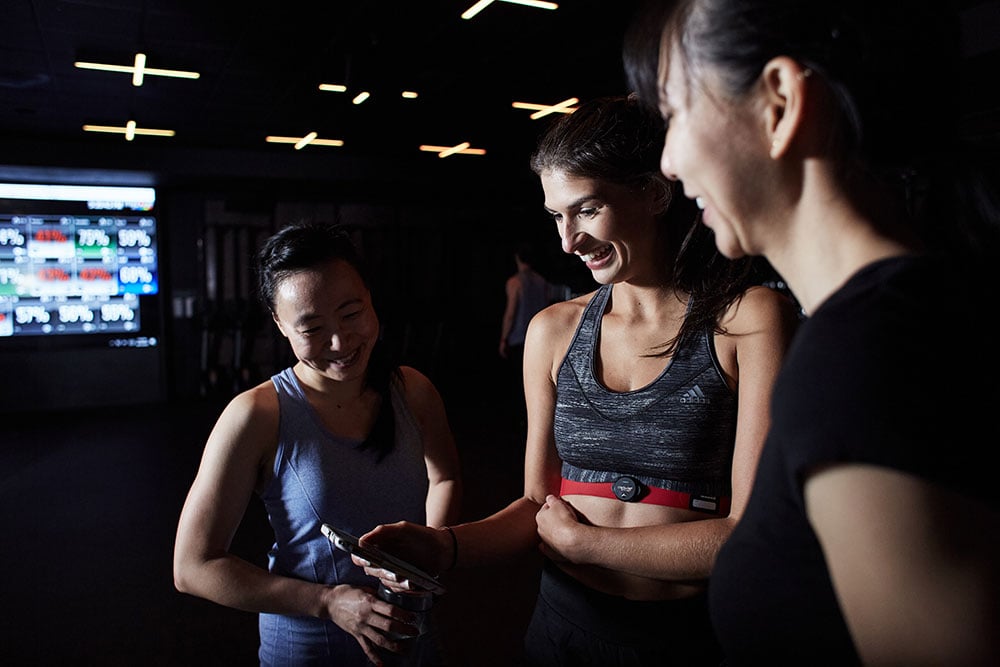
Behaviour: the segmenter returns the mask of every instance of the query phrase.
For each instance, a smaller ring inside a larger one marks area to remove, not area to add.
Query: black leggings
[[[589,589],[547,560],[542,573],[537,603],[525,637],[526,662],[533,667],[581,667],[592,665],[601,667],[662,665],[667,666],[719,666],[722,662],[722,654],[711,627],[705,594],[678,600],[654,601],[634,601]]]

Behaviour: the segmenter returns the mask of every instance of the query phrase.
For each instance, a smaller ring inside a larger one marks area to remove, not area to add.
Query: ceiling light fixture
[[[327,139],[319,139],[316,132],[311,132],[303,137],[271,136],[266,136],[265,141],[271,143],[277,143],[294,144],[296,151],[307,145],[340,147],[344,145],[343,140]]]
[[[318,88],[322,91],[331,92],[338,92],[342,93],[347,91],[347,87],[343,85],[339,84],[321,83]]]
[[[318,137],[318,133],[314,131],[309,133],[299,140],[294,146],[295,150],[300,150],[311,142]]]
[[[136,135],[157,136],[171,137],[175,135],[175,131],[171,130],[139,128],[134,120],[128,120],[125,126],[84,125],[82,130],[92,132],[115,133],[124,134],[127,141],[132,141]]]
[[[577,110],[573,105],[579,102],[580,99],[573,97],[553,105],[538,104],[523,102],[512,102],[512,108],[535,110],[535,113],[531,114],[530,119],[537,119],[553,113],[563,113],[567,114],[572,113]]]
[[[370,93],[367,91],[363,91],[353,98],[352,103],[356,105],[359,105],[366,101],[370,97]]]
[[[448,150],[441,151],[438,155],[439,158],[444,158],[449,156],[463,151],[470,148],[471,144],[468,142],[463,142],[453,147],[446,149]]]
[[[152,68],[145,68],[146,58],[145,53],[136,53],[133,66],[126,66],[78,61],[73,63],[77,68],[132,74],[132,81],[134,86],[141,86],[145,75],[152,75],[179,78],[197,79],[201,76],[198,72]]]
[[[425,145],[418,146],[421,151],[432,152],[438,153],[438,157],[447,157],[454,154],[479,155],[486,155],[485,149],[471,148],[469,142],[464,142],[452,147],[445,146]]]
[[[513,4],[517,4],[540,9],[554,10],[558,8],[558,4],[539,0],[496,0],[502,2],[507,2]],[[471,19],[495,1],[493,0],[480,0],[460,15],[462,19]]]
[[[418,98],[418,93],[414,91],[402,91],[401,97],[407,99],[414,99]]]

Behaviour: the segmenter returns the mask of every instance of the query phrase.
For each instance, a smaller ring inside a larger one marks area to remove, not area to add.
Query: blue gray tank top
[[[554,433],[564,478],[580,482],[612,482],[621,475],[632,476],[647,485],[687,493],[721,496],[731,494],[731,469],[736,428],[737,396],[727,385],[714,351],[714,334],[710,329],[681,342],[664,371],[650,384],[638,390],[623,392],[608,391],[595,376],[595,354],[598,347],[601,323],[613,286],[601,285],[586,308],[558,373]]]
[[[307,399],[291,367],[271,377],[278,394],[280,410],[279,439],[274,465],[274,477],[261,494],[276,539],[268,555],[268,569],[272,572],[313,582],[374,587],[378,582],[352,563],[348,554],[335,548],[321,532],[321,523],[329,523],[359,536],[379,524],[405,520],[422,524],[426,522],[425,501],[429,486],[420,432],[398,386],[392,386],[391,399],[396,431],[394,449],[377,463],[375,451],[359,449],[360,441],[331,435]],[[328,619],[261,613],[258,624],[260,637],[259,660],[263,667],[298,667],[315,664],[332,664],[354,667],[371,665],[355,639]],[[435,648],[426,637],[421,638],[419,644],[401,665],[421,665],[425,651]]]
[[[279,397],[280,413],[279,439],[274,466],[274,477],[261,495],[275,534],[268,561],[270,571],[314,582],[372,585],[373,580],[351,562],[349,555],[335,548],[319,530],[324,521],[359,536],[379,524],[404,520],[422,524],[426,523],[425,504],[429,484],[420,433],[398,387],[393,386],[391,393],[396,432],[394,449],[378,463],[374,451],[359,449],[360,441],[333,436],[325,427],[308,401],[293,370],[289,368],[271,377]]]

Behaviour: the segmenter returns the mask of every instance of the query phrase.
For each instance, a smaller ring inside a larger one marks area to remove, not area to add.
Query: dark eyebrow
[[[579,208],[586,202],[596,199],[601,199],[595,192],[590,194],[584,195],[569,203],[568,208],[572,209]],[[552,214],[557,212],[543,205],[547,213]]]

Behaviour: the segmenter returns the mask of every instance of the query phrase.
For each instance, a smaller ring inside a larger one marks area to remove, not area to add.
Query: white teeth
[[[361,350],[356,350],[350,354],[345,357],[340,358],[331,360],[331,364],[332,363],[339,366],[343,366],[348,365],[354,362],[357,358]]]
[[[609,246],[604,247],[590,253],[579,255],[580,259],[584,262],[588,262],[592,260],[597,257],[605,255],[609,252]]]
[[[705,209],[705,204],[703,199],[700,197],[696,197],[695,200],[696,206],[701,210]]]

